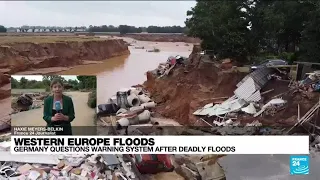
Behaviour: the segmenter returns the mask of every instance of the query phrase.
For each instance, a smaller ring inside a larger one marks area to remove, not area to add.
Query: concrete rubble
[[[110,154],[94,155],[49,155],[45,154],[39,155],[13,155],[8,151],[0,151],[0,179],[21,180],[38,180],[42,179],[53,180],[89,180],[93,179],[100,180],[113,180],[117,179],[130,180],[144,180],[153,179],[147,174],[141,174],[137,168],[134,159],[127,155],[114,155]],[[225,178],[224,172],[218,162],[219,157],[220,159],[224,155],[169,155],[170,159],[173,164],[175,173],[181,176],[181,179],[191,180],[194,179],[215,179],[224,180]],[[2,145],[6,143],[1,143]]]
[[[188,59],[179,55],[175,56],[169,56],[166,62],[164,63],[160,63],[156,70],[150,71],[159,78],[161,78],[168,75],[174,68],[180,65],[186,64]]]
[[[206,105],[202,108],[197,110],[193,114],[197,116],[206,116],[210,117],[215,116],[219,119],[228,120],[228,115],[231,113],[236,113],[243,112],[246,114],[252,115],[255,117],[265,112],[271,112],[267,114],[272,114],[271,111],[276,111],[280,109],[280,107],[284,105],[286,101],[279,99],[273,99],[264,105],[261,106],[262,99],[260,90],[268,81],[268,76],[270,75],[271,71],[264,69],[259,69],[246,76],[244,79],[237,84],[237,89],[234,90],[234,95],[225,101],[220,104],[216,104],[212,103]]]
[[[42,92],[44,93],[24,93],[20,95],[16,96],[16,94],[13,94],[12,101],[12,109],[13,113],[17,113],[19,112],[26,111],[34,109],[41,108],[43,104],[43,100],[50,94],[46,92]]]
[[[315,72],[307,73],[308,76],[305,79],[298,82],[297,83],[298,87],[311,92],[320,92],[320,71],[313,71]]]
[[[150,120],[151,114],[150,110],[156,106],[156,103],[150,99],[148,92],[144,91],[141,87],[132,87],[128,89],[121,89],[117,92],[115,96],[111,97],[106,104],[102,104],[98,105],[97,112],[98,116],[113,116],[117,119],[116,123],[119,128],[124,127],[128,127],[129,125],[142,124],[148,123]]]
[[[220,158],[224,156],[222,155],[207,155],[203,156],[199,155],[175,155],[176,162],[175,160],[175,162],[176,172],[182,176],[186,179],[190,180],[195,179],[200,179],[204,180],[211,179],[216,179],[221,180],[225,179],[225,175],[224,171],[218,162],[219,157]]]
[[[273,89],[261,93],[260,91],[272,78],[276,76],[276,78],[275,80],[280,80],[284,77],[277,76],[268,68],[263,68],[258,70],[254,71],[243,78],[243,80],[238,83],[237,87],[234,91],[234,95],[225,101],[221,103],[210,103],[204,106],[193,113],[193,115],[199,116],[202,121],[206,121],[209,119],[213,119],[211,124],[209,123],[210,126],[252,126],[252,123],[243,124],[237,119],[241,119],[241,117],[256,117],[263,116],[267,117],[270,116],[274,116],[280,111],[285,109],[287,105],[288,101],[281,97],[288,93],[286,91],[278,96],[271,98],[267,103],[263,103],[265,99],[261,96],[275,90]],[[318,83],[320,83],[320,74],[319,70],[309,74],[307,78],[301,81],[299,81],[290,84],[288,90],[294,90],[294,92],[301,91],[318,92]],[[259,126],[263,125],[257,119],[253,123]],[[308,116],[315,116],[314,111]]]
[[[11,152],[1,152],[0,163],[1,161],[0,175],[0,179],[35,180],[39,179],[58,180],[66,179],[75,180],[87,180],[91,179],[104,180],[108,179],[112,180],[116,178],[121,179],[137,179],[132,169],[132,163],[121,155],[39,155],[35,155],[34,159],[30,158],[24,162],[20,160],[22,156],[14,155],[10,155],[11,161],[3,161],[3,155],[10,153]],[[54,161],[48,161],[48,159],[53,159]],[[38,162],[34,160],[38,158]]]
[[[113,134],[115,133],[112,131],[117,131],[117,134],[142,134],[144,133],[138,130],[143,127],[147,127],[155,125],[162,126],[174,125],[175,126],[181,126],[173,120],[169,120],[165,121],[161,119],[159,122],[154,115],[153,110],[157,105],[150,97],[150,93],[143,88],[139,86],[135,87],[121,89],[113,96],[108,100],[107,104],[102,104],[98,105],[97,109],[97,113],[103,126],[110,127],[108,133]],[[152,133],[151,131],[147,134]]]

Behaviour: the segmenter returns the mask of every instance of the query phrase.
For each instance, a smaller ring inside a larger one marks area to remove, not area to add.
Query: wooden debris
[[[270,89],[270,90],[265,91],[259,94],[262,95],[266,94],[273,91],[274,91],[274,89]]]
[[[304,123],[309,121],[313,117],[315,113],[320,107],[320,101],[312,107],[304,116],[300,119],[299,120],[292,128],[288,130],[286,134],[289,134],[296,126],[301,125]]]

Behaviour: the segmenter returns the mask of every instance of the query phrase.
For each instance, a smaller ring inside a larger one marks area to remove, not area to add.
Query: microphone
[[[61,106],[61,102],[59,101],[55,101],[54,105],[55,103],[55,109],[57,113],[61,113],[62,111]]]

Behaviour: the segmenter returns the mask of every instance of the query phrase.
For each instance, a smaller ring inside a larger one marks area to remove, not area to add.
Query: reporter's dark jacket
[[[69,117],[69,120],[67,121],[59,121],[59,127],[63,127],[63,132],[58,133],[57,131],[56,135],[72,135],[72,131],[71,122],[74,120],[75,116],[74,107],[73,102],[71,97],[64,95],[62,97],[62,101],[63,106],[62,113],[63,114]],[[46,122],[47,123],[47,127],[57,127],[56,123],[52,122],[51,119],[53,115],[53,96],[48,96],[44,101],[44,105],[43,118]]]

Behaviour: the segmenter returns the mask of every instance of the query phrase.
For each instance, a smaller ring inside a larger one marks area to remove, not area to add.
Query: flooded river
[[[156,43],[156,42],[135,41],[129,38],[123,39],[134,45],[129,47],[131,54],[127,56],[122,56],[109,59],[102,62],[103,63],[79,66],[61,73],[68,75],[82,74],[85,75],[90,75],[97,74],[98,93],[97,91],[98,100],[98,104],[106,103],[107,99],[116,93],[116,91],[122,88],[126,88],[138,84],[142,84],[146,79],[145,73],[149,70],[153,70],[157,67],[159,63],[166,61],[169,56],[179,55],[188,57],[191,52],[192,48],[192,44],[188,44],[181,42],[160,42]],[[160,49],[160,52],[145,52],[150,49],[156,48]],[[146,49],[137,49],[134,47],[142,47],[142,46]]]

